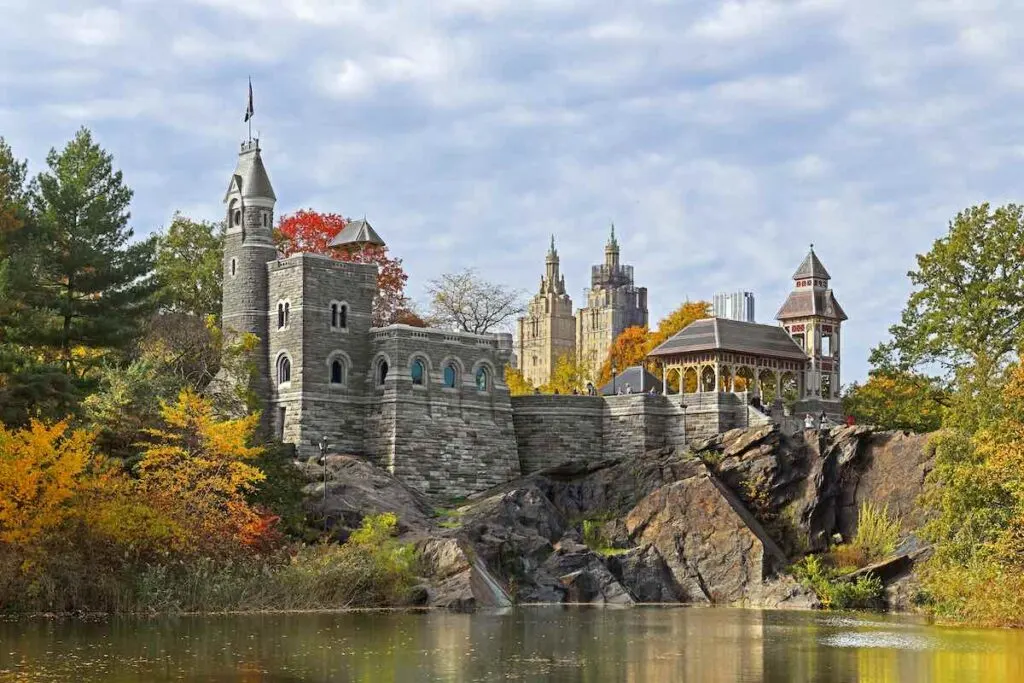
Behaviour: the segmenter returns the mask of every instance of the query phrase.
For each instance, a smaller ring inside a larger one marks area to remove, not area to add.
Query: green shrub
[[[872,575],[861,576],[854,580],[843,579],[837,570],[828,566],[816,555],[810,555],[792,567],[793,574],[801,583],[815,592],[825,609],[852,609],[877,607],[881,605],[884,587],[880,579]]]
[[[888,505],[880,507],[866,500],[861,507],[858,518],[858,528],[852,544],[863,552],[867,562],[878,560],[893,554],[899,544],[902,522],[899,516],[890,516]]]

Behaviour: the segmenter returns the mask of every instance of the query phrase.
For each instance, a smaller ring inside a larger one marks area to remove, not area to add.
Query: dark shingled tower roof
[[[831,289],[811,284],[799,285],[790,293],[776,315],[777,320],[782,321],[813,316],[819,316],[842,321],[847,320],[847,316],[835,297]],[[830,280],[830,276],[814,251],[812,245],[810,251],[794,274],[793,279],[798,282],[805,280]]]
[[[803,361],[809,359],[783,328],[773,325],[766,325],[721,318],[710,318],[695,321],[653,350],[649,355],[654,356],[665,356],[691,352],[712,351],[718,350]]]
[[[799,280],[813,278],[827,280],[831,277],[815,253],[812,246],[809,252],[794,274],[792,279]]]
[[[349,222],[332,240],[329,245],[332,247],[343,247],[349,245],[354,245],[365,244],[376,246],[386,246],[385,242],[365,219],[357,219]]]
[[[276,196],[272,187],[268,174],[261,157],[258,142],[245,143],[239,157],[238,162],[225,198],[235,189],[238,188],[243,198],[259,198],[276,200]]]

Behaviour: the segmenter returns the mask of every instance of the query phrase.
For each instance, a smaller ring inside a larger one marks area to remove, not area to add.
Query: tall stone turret
[[[242,142],[237,164],[224,197],[227,229],[224,242],[222,320],[226,340],[248,333],[256,336],[260,341],[253,358],[256,364],[255,384],[252,388],[263,403],[269,398],[268,341],[268,326],[269,316],[267,263],[276,260],[277,252],[272,239],[273,214],[276,198],[263,162],[258,140]]]
[[[795,286],[775,317],[809,357],[810,363],[801,383],[802,404],[795,411],[818,413],[822,409],[831,414],[841,414],[840,393],[840,329],[847,316],[836,299],[830,286],[830,275],[814,251],[813,245],[793,276]]]
[[[559,256],[552,236],[549,250],[545,259],[545,275],[541,278],[540,289],[527,306],[527,314],[518,320],[517,331],[518,361],[525,379],[535,387],[548,382],[560,356],[575,353],[575,320],[573,316],[571,299],[566,292],[564,276],[560,272]]]

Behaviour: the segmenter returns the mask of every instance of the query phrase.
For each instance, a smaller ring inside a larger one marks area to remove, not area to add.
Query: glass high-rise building
[[[713,315],[716,317],[755,323],[755,302],[753,292],[739,291],[730,293],[715,293],[713,300]]]

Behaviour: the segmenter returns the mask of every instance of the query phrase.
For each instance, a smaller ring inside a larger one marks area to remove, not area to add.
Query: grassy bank
[[[0,610],[9,613],[168,613],[339,609],[355,607],[391,607],[408,605],[415,580],[415,556],[411,546],[398,543],[392,538],[396,523],[394,515],[381,515],[364,519],[363,525],[345,544],[288,545],[269,555],[224,559],[202,557],[159,564],[125,565],[115,572],[90,572],[57,557],[28,571],[9,555],[0,571]]]

